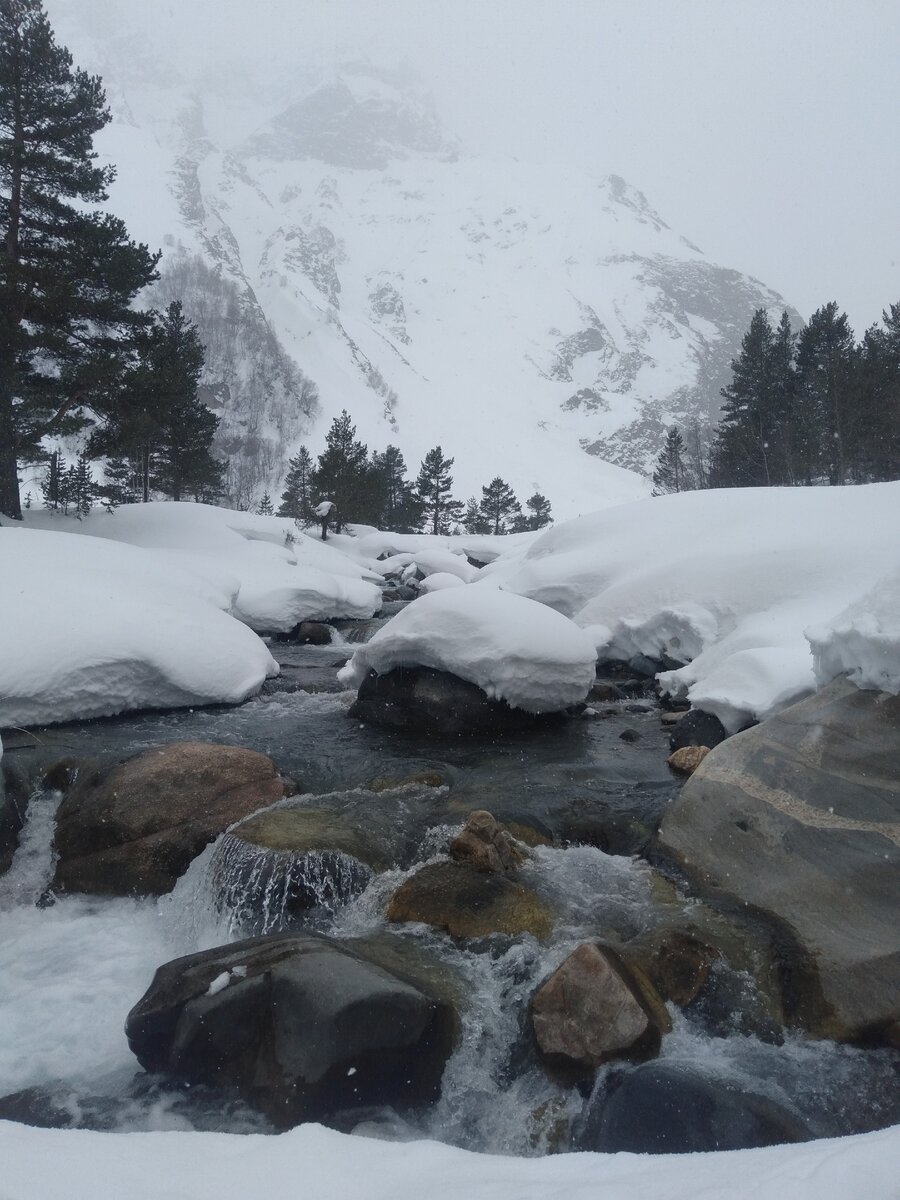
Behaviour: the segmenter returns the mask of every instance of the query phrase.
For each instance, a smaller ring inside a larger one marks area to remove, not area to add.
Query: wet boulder
[[[62,890],[94,893],[153,895],[168,892],[199,852],[235,821],[284,797],[292,788],[268,757],[248,749],[195,742],[181,742],[155,748],[120,762],[82,771],[58,810],[55,843],[58,860],[52,887]]]
[[[332,630],[330,626],[320,622],[305,620],[294,626],[289,635],[289,639],[298,643],[318,646],[329,645],[332,639]]]
[[[388,840],[375,829],[366,829],[349,814],[303,802],[287,801],[243,820],[226,833],[217,845],[210,864],[212,887],[217,903],[247,935],[275,932],[291,928],[309,909],[322,905],[333,910],[364,890],[374,874],[386,869],[394,860]]]
[[[251,939],[178,959],[159,967],[147,992],[127,1017],[126,1032],[131,1047],[144,1069],[193,1083],[233,1088],[282,1129],[306,1120],[325,1120],[335,1112],[366,1106],[418,1107],[439,1096],[441,1077],[456,1038],[456,1015],[446,1002],[338,942],[317,936],[296,934]]]
[[[504,830],[488,811],[478,810],[470,814],[461,833],[451,841],[448,852],[454,861],[467,864],[479,871],[490,872],[510,872],[522,865],[526,857],[525,852],[508,832]]]
[[[538,1052],[549,1070],[568,1079],[590,1078],[598,1066],[618,1058],[640,1060],[658,1055],[663,1034],[672,1028],[662,1001],[649,981],[636,969],[627,965],[613,948],[601,942],[580,945],[538,988],[531,1001],[530,1015]]]
[[[379,674],[371,670],[360,683],[356,701],[349,711],[352,717],[374,725],[416,733],[443,736],[455,736],[477,734],[501,734],[531,729],[558,718],[558,714],[535,714],[511,707],[505,701],[492,699],[478,686],[451,673],[424,667],[401,667]]]
[[[592,1101],[578,1149],[610,1153],[622,1151],[651,1154],[704,1152],[747,1149],[809,1140],[813,1135],[798,1115],[769,1097],[748,1091],[745,1085],[708,1075],[681,1062],[649,1062],[615,1075]]]
[[[781,956],[783,1000],[788,1017],[818,1035],[849,1039],[878,1039],[900,1015],[900,713],[900,697],[858,689],[841,678],[812,696],[716,746],[686,784],[662,821],[659,848],[681,866],[699,889],[708,889],[738,911],[752,912],[770,924]]]
[[[398,923],[421,922],[443,930],[457,938],[477,938],[497,933],[513,936],[529,933],[541,940],[548,938],[553,922],[552,913],[536,894],[523,884],[499,873],[484,872],[469,865],[443,862],[425,866],[404,882],[392,896],[387,909],[387,920]]]
[[[675,752],[688,747],[706,747],[711,749],[727,739],[728,734],[719,718],[712,714],[699,709],[690,709],[677,723],[672,730],[669,741],[670,751]]]
[[[700,746],[683,746],[671,753],[667,760],[668,765],[674,770],[681,774],[692,775],[710,752],[710,747],[704,745]]]

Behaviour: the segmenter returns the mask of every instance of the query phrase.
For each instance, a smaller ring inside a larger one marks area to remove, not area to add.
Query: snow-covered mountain
[[[111,201],[135,237],[165,250],[157,301],[180,296],[208,346],[207,400],[221,415],[219,447],[228,456],[231,499],[241,505],[278,490],[287,457],[304,441],[317,452],[332,417],[346,407],[371,449],[398,443],[412,470],[435,443],[456,458],[456,493],[463,498],[500,473],[523,498],[540,489],[561,517],[594,508],[610,495],[638,496],[647,485],[602,461],[646,472],[659,449],[668,423],[706,428],[718,410],[719,392],[755,307],[783,308],[782,297],[754,279],[715,264],[666,225],[640,191],[620,178],[470,157],[444,132],[430,99],[413,76],[356,61],[334,69],[299,67],[289,73],[234,67],[190,75],[134,34],[78,25],[78,6],[62,6],[61,36],[83,66],[102,73],[115,119],[99,145],[120,170]]]

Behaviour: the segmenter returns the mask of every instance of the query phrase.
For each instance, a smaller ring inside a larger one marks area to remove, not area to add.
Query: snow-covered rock
[[[817,680],[823,685],[839,674],[848,673],[850,679],[861,688],[900,694],[900,571],[880,581],[873,588],[825,625],[808,630],[807,634],[813,653]]]
[[[688,665],[660,674],[660,681],[671,693],[684,694],[697,706],[716,714],[730,730],[773,712],[815,688],[817,676],[805,630],[814,626],[819,682],[848,669],[861,684],[885,688],[900,677],[900,631],[893,602],[897,584],[880,584],[882,577],[900,569],[900,549],[895,516],[900,506],[900,482],[856,487],[720,490],[667,496],[605,511],[560,525],[540,536],[522,557],[500,560],[482,571],[483,581],[551,605],[586,628],[602,657],[626,660],[637,654],[674,659]]]
[[[546,606],[487,586],[471,585],[422,595],[385,625],[365,644],[360,646],[338,676],[346,685],[358,687],[371,669],[382,675],[398,667],[421,666],[448,672],[481,688],[492,699],[505,700],[510,706],[534,713],[554,712],[585,700],[595,674],[595,652],[592,640],[572,622]]]
[[[277,674],[278,667],[259,637],[227,612],[232,594],[227,583],[192,571],[186,559],[182,568],[172,555],[65,533],[3,526],[0,539],[0,727],[115,714],[128,709],[242,701],[259,689],[267,676]]]
[[[439,571],[429,575],[419,585],[420,592],[425,594],[446,589],[465,586],[465,581],[458,575],[443,571]]]
[[[166,552],[173,561],[219,590],[229,586],[233,591],[230,608],[235,616],[259,632],[287,632],[300,621],[336,618],[368,619],[381,605],[381,575],[337,549],[298,530],[293,521],[193,503],[159,502],[120,507],[111,514],[94,512],[81,521],[36,511],[26,513],[27,523]]]

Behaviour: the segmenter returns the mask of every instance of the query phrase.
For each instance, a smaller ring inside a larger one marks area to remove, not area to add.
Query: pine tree
[[[91,436],[90,453],[128,459],[139,482],[140,498],[146,503],[155,489],[169,495],[176,501],[191,495],[195,500],[214,500],[220,493],[224,466],[212,456],[211,445],[219,420],[199,399],[198,388],[205,355],[195,327],[184,317],[180,302],[170,304],[164,313],[151,313],[148,324],[134,334],[130,344],[132,358],[119,381],[115,400],[111,402],[104,425]]]
[[[891,306],[881,314],[883,327],[874,324],[866,333],[860,350],[858,365],[859,444],[858,467],[861,478],[873,481],[885,481],[900,478],[900,302]]]
[[[312,524],[315,519],[312,501],[312,477],[313,467],[312,458],[306,446],[301,446],[297,453],[289,461],[285,485],[277,515],[291,518],[301,525]]]
[[[86,453],[81,453],[76,464],[70,467],[67,473],[67,487],[66,491],[67,509],[71,508],[74,514],[79,520],[90,513],[93,503],[97,496],[97,490],[93,478],[89,459]]]
[[[65,493],[66,467],[64,457],[60,451],[52,451],[44,477],[41,483],[41,489],[44,506],[51,511],[58,511],[65,499]]]
[[[366,445],[356,439],[356,428],[345,409],[340,416],[335,418],[326,437],[326,449],[320,456],[311,477],[314,498],[319,501],[330,500],[335,506],[331,518],[331,526],[338,534],[346,524],[352,522],[367,522],[376,504],[374,494],[376,490]]]
[[[688,490],[688,479],[685,458],[686,452],[682,435],[676,426],[672,426],[668,431],[665,444],[658,458],[657,465],[652,477],[654,495],[663,495],[677,493]]]
[[[462,503],[451,498],[453,480],[450,470],[455,462],[454,458],[445,458],[439,445],[428,452],[421,464],[416,484],[416,489],[422,508],[423,519],[426,529],[435,535],[448,534],[453,522],[461,519],[464,507]]]
[[[494,477],[490,484],[482,487],[482,497],[479,508],[493,534],[508,533],[517,516],[521,514],[521,507],[511,487],[500,477]]]
[[[412,484],[406,479],[406,464],[399,447],[388,445],[384,453],[373,453],[371,466],[374,474],[373,488],[377,502],[377,512],[373,521],[379,528],[399,532],[414,532],[421,522],[421,507]]]
[[[515,523],[513,528],[517,531],[536,531],[549,525],[552,519],[552,512],[550,502],[542,494],[535,492],[526,502],[526,512]]]
[[[832,301],[818,309],[797,338],[796,373],[798,404],[800,415],[799,459],[804,482],[810,483],[824,476],[830,484],[842,484],[850,478],[852,465],[857,453],[858,426],[855,394],[857,377],[854,338],[846,314],[839,314],[837,303]]]
[[[56,43],[40,0],[0,0],[0,512],[19,519],[18,464],[43,458],[39,440],[48,432],[64,433],[75,424],[80,407],[94,401],[121,331],[139,325],[144,319],[130,307],[136,293],[154,279],[158,257],[130,241],[122,221],[89,208],[106,200],[114,169],[97,166],[91,140],[110,120],[100,79],[73,68],[71,55]]]
[[[490,524],[481,511],[478,500],[473,496],[467,500],[462,518],[463,528],[467,534],[483,535],[490,533]]]
[[[270,516],[274,514],[274,506],[267,489],[262,498],[257,506],[257,514],[260,515]]]

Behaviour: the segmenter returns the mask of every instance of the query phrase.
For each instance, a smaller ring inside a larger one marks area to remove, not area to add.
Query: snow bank
[[[539,534],[534,532],[500,535],[475,535],[461,534],[455,535],[403,534],[377,530],[367,526],[353,526],[358,536],[337,541],[348,554],[358,553],[373,560],[383,555],[389,556],[408,554],[410,562],[423,551],[438,549],[471,558],[480,563],[489,564],[517,547],[528,547]]]
[[[846,672],[859,687],[900,694],[900,572],[882,580],[870,591],[825,625],[806,631],[813,653],[816,677],[822,685],[838,675]]]
[[[532,1159],[481,1155],[432,1142],[392,1143],[345,1135],[316,1125],[304,1125],[278,1136],[169,1132],[120,1134],[40,1129],[0,1121],[0,1155],[4,1200],[35,1200],[65,1195],[66,1200],[181,1200],[244,1200],[248,1197],[294,1195],[302,1175],[302,1195],[323,1200],[385,1200],[412,1200],[426,1187],[431,1200],[460,1200],[474,1196],[503,1200],[543,1200],[564,1195],[568,1200],[695,1200],[700,1196],[745,1200],[833,1200],[892,1200],[896,1195],[896,1169],[900,1147],[900,1127],[854,1137],[745,1151],[672,1156],[568,1154]]]
[[[381,605],[381,576],[367,565],[354,561],[341,551],[298,530],[292,521],[185,502],[159,502],[121,507],[112,513],[96,512],[81,521],[41,512],[26,513],[28,526],[41,526],[176,554],[185,568],[219,586],[224,576],[233,582],[234,592],[231,608],[237,618],[259,632],[287,632],[301,620],[341,618],[369,619]]]
[[[385,625],[365,644],[360,646],[338,676],[343,683],[358,687],[370,669],[382,674],[401,666],[424,666],[450,672],[481,687],[492,698],[504,699],[511,705],[534,713],[557,711],[584,700],[595,677],[595,651],[591,639],[566,618],[548,608],[527,599],[478,584],[435,592],[418,598]]]
[[[175,555],[56,532],[4,526],[0,536],[0,726],[55,722],[111,714],[134,708],[187,706],[220,702],[240,702],[258,690],[266,676],[276,674],[278,667],[257,635],[226,612],[237,584],[224,573],[197,573]]]
[[[456,574],[445,572],[437,572],[426,577],[419,585],[420,592],[427,594],[436,591],[465,586],[465,581]]]
[[[687,694],[693,703],[716,714],[733,730],[796,699],[838,670],[849,670],[859,682],[894,679],[900,640],[890,589],[863,600],[887,572],[900,570],[896,515],[900,508],[900,482],[844,488],[732,489],[660,497],[604,511],[557,526],[540,536],[519,559],[500,560],[482,572],[483,581],[548,604],[586,628],[602,656],[627,659],[638,652],[658,659],[664,655],[689,665],[659,676],[668,691]],[[817,637],[818,673],[804,631],[810,626],[833,631]],[[828,623],[843,610],[848,610],[833,628]]]

